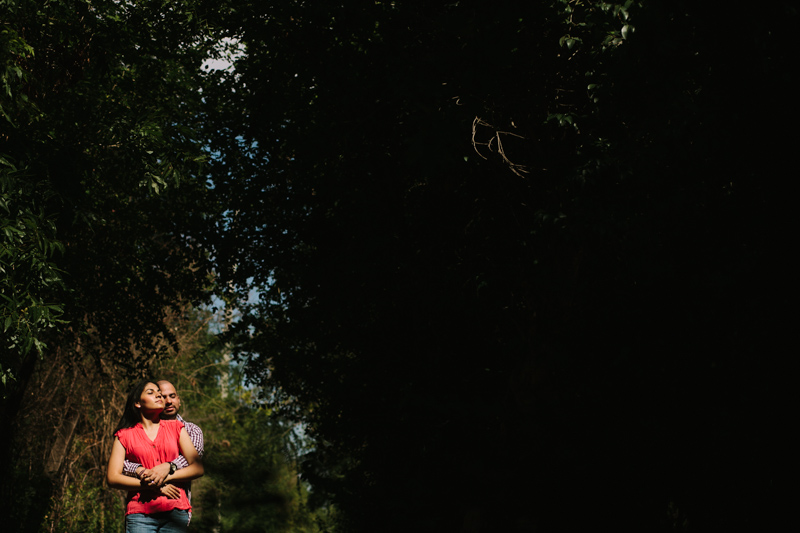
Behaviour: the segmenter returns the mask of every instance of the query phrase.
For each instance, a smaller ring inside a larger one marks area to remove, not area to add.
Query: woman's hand
[[[165,496],[169,499],[179,499],[181,495],[180,489],[174,485],[170,484],[166,484],[160,487],[151,487],[143,488],[140,492],[140,502],[147,502],[152,501],[161,496]]]
[[[170,471],[169,463],[163,463],[150,469],[143,468],[139,473],[139,478],[144,484],[159,486],[163,484]]]
[[[179,489],[173,485],[169,484],[164,484],[166,485],[161,486],[159,490],[161,494],[171,499],[179,499],[181,494]]]

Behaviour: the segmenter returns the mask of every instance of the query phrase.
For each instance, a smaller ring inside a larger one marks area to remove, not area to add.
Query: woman
[[[129,491],[126,501],[126,533],[187,532],[188,516],[190,505],[184,490],[172,482],[187,481],[203,475],[203,467],[199,461],[197,452],[180,420],[160,420],[159,416],[164,408],[164,403],[158,386],[152,381],[145,380],[137,383],[129,393],[122,418],[114,433],[115,438],[107,470],[108,486]],[[162,487],[149,487],[137,479],[123,474],[123,463],[126,458],[150,468],[163,463],[173,461],[181,453],[187,460],[190,466],[177,470],[173,469]]]

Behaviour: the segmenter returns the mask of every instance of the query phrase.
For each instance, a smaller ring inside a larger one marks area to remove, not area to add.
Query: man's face
[[[161,414],[162,419],[163,418],[171,419],[176,417],[181,404],[180,398],[172,384],[166,381],[161,381],[157,384],[159,385],[164,402],[164,409]]]

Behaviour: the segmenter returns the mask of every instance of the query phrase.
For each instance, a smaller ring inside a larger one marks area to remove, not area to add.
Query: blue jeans
[[[126,533],[185,533],[188,529],[188,511],[184,510],[175,509],[168,512],[146,514],[140,513],[126,515]]]

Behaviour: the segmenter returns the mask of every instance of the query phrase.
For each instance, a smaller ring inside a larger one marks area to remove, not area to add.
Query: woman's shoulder
[[[123,428],[117,430],[114,435],[115,436],[122,441],[129,437],[136,429],[141,424],[137,424],[131,427]]]

